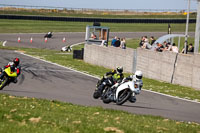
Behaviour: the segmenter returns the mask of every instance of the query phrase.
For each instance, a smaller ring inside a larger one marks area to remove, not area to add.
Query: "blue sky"
[[[19,5],[39,6],[47,6],[60,7],[79,8],[88,8],[115,9],[187,9],[187,0],[0,0],[0,4]],[[197,7],[197,2],[194,0],[192,0],[191,3],[191,9],[196,9]]]

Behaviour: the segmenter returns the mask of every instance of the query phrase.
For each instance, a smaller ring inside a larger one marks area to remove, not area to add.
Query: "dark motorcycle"
[[[52,38],[53,35],[52,32],[47,33],[44,37],[45,38]]]
[[[104,77],[100,80],[98,80],[95,91],[93,94],[93,98],[98,99],[100,96],[102,98],[106,93],[112,85],[112,81],[111,78],[113,77],[110,77],[106,78]],[[103,83],[104,85],[104,89],[103,87],[102,92],[99,92],[99,86],[100,88]]]

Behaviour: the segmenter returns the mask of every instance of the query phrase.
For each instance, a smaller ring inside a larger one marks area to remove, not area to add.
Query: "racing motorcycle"
[[[14,80],[17,76],[17,73],[16,72],[12,72],[11,69],[11,67],[7,67],[9,68],[5,68],[3,71],[1,70],[3,74],[4,72],[4,75],[2,79],[0,81],[0,90],[2,90],[5,86],[10,84],[10,83],[14,81]]]
[[[98,99],[100,96],[101,98],[102,100],[102,98],[106,93],[108,90],[112,85],[111,79],[109,79],[113,77],[109,77],[107,78],[103,76],[104,77],[100,80],[98,80],[95,91],[93,94],[93,98]],[[98,90],[99,90],[99,88],[103,83],[104,85],[104,87],[101,93],[101,95]]]
[[[107,104],[111,102],[115,102],[117,105],[121,105],[125,103],[126,101],[131,99],[131,97],[137,95],[138,93],[139,95],[141,90],[140,83],[132,80],[133,81],[128,81],[124,80],[118,87],[115,87],[115,85],[109,88],[102,98],[103,102]]]
[[[53,35],[52,32],[47,32],[49,33],[45,34],[44,38],[52,38]]]

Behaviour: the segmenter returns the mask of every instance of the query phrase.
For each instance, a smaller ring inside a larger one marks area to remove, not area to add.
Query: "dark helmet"
[[[13,61],[13,63],[16,65],[14,66],[18,66],[20,62],[19,58],[15,58]]]
[[[117,67],[117,73],[121,74],[123,71],[123,67]]]

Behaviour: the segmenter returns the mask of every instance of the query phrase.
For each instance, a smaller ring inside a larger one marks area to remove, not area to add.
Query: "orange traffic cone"
[[[31,36],[30,41],[31,44],[33,42],[33,38]]]
[[[21,38],[19,36],[18,38],[18,43],[22,42],[21,41]]]
[[[66,42],[66,38],[64,36],[63,41],[64,42]]]
[[[46,37],[45,39],[45,43],[47,43],[48,39]]]

